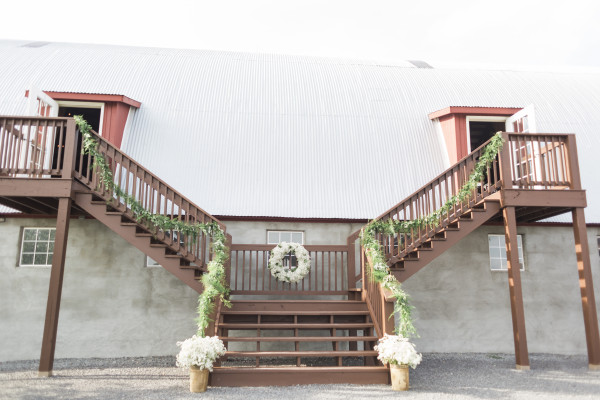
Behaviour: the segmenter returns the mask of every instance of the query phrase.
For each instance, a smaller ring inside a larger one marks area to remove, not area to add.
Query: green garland
[[[456,195],[451,196],[439,209],[428,215],[414,220],[402,221],[390,219],[385,221],[381,220],[374,220],[364,227],[360,235],[361,243],[373,266],[372,270],[367,267],[368,278],[372,281],[382,284],[384,288],[390,290],[394,299],[394,314],[390,315],[390,319],[395,313],[399,313],[399,324],[394,333],[407,337],[416,335],[416,330],[412,321],[412,307],[409,302],[409,296],[402,290],[400,282],[391,274],[380,243],[376,238],[377,234],[391,235],[400,234],[409,234],[415,230],[422,228],[438,226],[442,216],[449,213],[455,205],[465,201],[477,187],[478,183],[482,180],[504,144],[504,140],[499,131],[492,138],[484,150],[468,179]]]
[[[98,143],[91,133],[92,127],[80,116],[73,116],[83,137],[83,146],[82,153],[91,156],[93,160],[92,168],[96,168],[99,176],[99,183],[103,184],[108,191],[114,193],[118,198],[122,198],[133,214],[137,221],[146,225],[164,231],[177,231],[195,239],[202,233],[212,237],[212,247],[213,257],[207,267],[207,273],[203,274],[202,279],[204,289],[198,300],[197,316],[198,335],[204,337],[206,329],[211,321],[210,316],[215,306],[215,300],[219,297],[227,307],[231,307],[228,299],[229,289],[226,282],[225,265],[229,256],[229,251],[226,245],[226,237],[219,224],[214,221],[206,224],[198,223],[191,224],[159,214],[154,214],[145,209],[135,198],[125,191],[116,183],[111,169],[103,154],[98,151]]]

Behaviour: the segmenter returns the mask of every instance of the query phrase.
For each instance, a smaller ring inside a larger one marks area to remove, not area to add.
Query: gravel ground
[[[600,371],[588,371],[586,356],[564,356],[541,354],[531,355],[532,371],[518,371],[514,369],[514,356],[505,354],[424,354],[422,365],[410,372],[411,391],[407,392],[395,392],[387,385],[309,385],[286,387],[237,388],[209,388],[204,394],[193,394],[188,391],[188,376],[186,372],[174,367],[174,357],[127,358],[111,359],[60,359],[55,361],[54,372],[55,376],[51,378],[37,378],[37,361],[21,361],[0,363],[0,399],[189,399],[193,398],[214,399],[281,399],[285,398],[310,399],[378,398],[382,397],[423,399],[600,399]]]

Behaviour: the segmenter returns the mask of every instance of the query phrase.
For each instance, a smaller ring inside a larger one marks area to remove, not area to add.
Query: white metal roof
[[[325,218],[371,218],[391,207],[449,166],[443,140],[427,114],[449,106],[520,107],[534,103],[538,132],[576,132],[578,141],[583,183],[588,192],[587,218],[591,222],[600,222],[600,185],[596,177],[596,162],[600,141],[600,74],[517,71],[500,71],[418,68],[412,63],[384,66],[372,62],[277,55],[53,43],[37,47],[24,47],[25,41],[0,41],[0,114],[22,114],[26,108],[25,90],[32,84],[47,91],[123,94],[143,104],[129,119],[123,143],[124,150],[213,215]]]

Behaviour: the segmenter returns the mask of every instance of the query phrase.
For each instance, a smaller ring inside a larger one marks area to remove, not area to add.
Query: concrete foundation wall
[[[431,352],[489,352],[514,353],[514,347],[507,272],[491,271],[489,265],[488,234],[503,234],[503,226],[483,226],[463,240],[405,282],[404,288],[412,297],[416,319],[415,324],[421,337],[415,341],[420,351]],[[521,271],[528,350],[533,353],[584,354],[587,350],[572,227],[537,227],[518,227],[518,234],[523,235],[525,271]],[[588,228],[588,234],[597,308],[600,300],[600,263],[597,240],[600,228]]]
[[[145,256],[96,220],[71,220],[56,352],[56,358],[86,357],[176,355],[176,342],[192,335],[195,331],[194,319],[197,294],[164,270],[145,267]],[[487,234],[504,232],[501,226],[487,226],[479,229],[406,282],[404,288],[412,295],[417,327],[422,338],[416,340],[419,350],[429,352],[514,352],[506,272],[490,272]],[[529,351],[571,354],[584,354],[586,350],[572,231],[571,227],[519,227],[519,233],[524,235],[525,270],[522,274]],[[22,227],[54,226],[55,220],[8,218],[0,227],[0,274],[0,361],[39,358],[48,288],[50,269],[18,267],[19,247]],[[345,244],[347,236],[362,224],[335,223],[239,222],[231,221],[226,223],[235,243],[266,243],[266,229],[305,231],[305,244]],[[596,295],[600,299],[600,263],[596,241],[600,228],[588,228]]]
[[[176,341],[185,339],[195,333],[194,318],[197,294],[164,269],[157,267],[146,268],[144,255],[96,220],[73,220],[70,225],[56,347],[56,358],[168,355],[177,353]],[[22,227],[56,226],[53,219],[9,219],[0,225],[0,275],[0,361],[24,359],[39,359],[48,291],[50,267],[18,267],[21,232]]]

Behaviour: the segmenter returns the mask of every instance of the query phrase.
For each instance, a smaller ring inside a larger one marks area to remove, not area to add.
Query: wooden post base
[[[53,375],[52,372],[53,371],[39,371],[38,373],[38,377],[51,377]]]
[[[598,371],[600,371],[600,365],[596,364],[589,364],[589,370]]]
[[[519,370],[530,370],[530,366],[528,365],[522,365],[516,364],[516,369]]]

